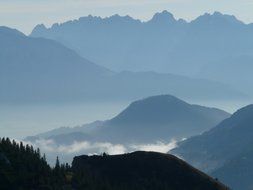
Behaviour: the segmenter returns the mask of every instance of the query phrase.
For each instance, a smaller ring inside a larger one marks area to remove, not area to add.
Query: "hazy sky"
[[[36,24],[43,23],[49,26],[53,23],[60,22],[85,16],[90,14],[104,17],[112,15],[117,13],[121,15],[129,15],[135,18],[138,18],[142,20],[149,20],[155,12],[166,10],[174,14],[176,18],[183,18],[187,20],[191,20],[200,15],[206,12],[212,13],[210,12],[218,11],[229,14],[233,14],[246,23],[253,22],[253,0],[0,0],[0,25],[4,25],[16,28],[26,33],[30,33],[32,29]]]

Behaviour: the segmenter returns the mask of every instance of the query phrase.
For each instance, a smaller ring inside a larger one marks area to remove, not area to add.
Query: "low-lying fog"
[[[47,161],[52,165],[55,164],[55,159],[57,155],[62,162],[66,162],[71,163],[74,156],[82,155],[84,154],[88,155],[93,154],[99,154],[106,153],[111,155],[120,154],[141,150],[144,151],[152,151],[166,153],[172,149],[176,147],[177,142],[173,139],[169,142],[158,142],[147,144],[130,144],[126,145],[120,144],[113,144],[109,142],[88,142],[90,141],[75,142],[69,145],[58,145],[52,140],[41,140],[37,140],[35,143],[25,142],[24,143],[32,144],[35,147],[39,147],[42,153],[46,153],[47,157]]]

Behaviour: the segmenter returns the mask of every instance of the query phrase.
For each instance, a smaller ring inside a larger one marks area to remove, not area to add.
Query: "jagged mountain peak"
[[[176,20],[173,15],[173,14],[169,12],[166,10],[164,10],[164,11],[156,13],[149,22],[168,22],[172,23],[177,21]]]
[[[39,34],[45,32],[47,29],[45,25],[43,24],[39,24],[35,26],[31,33],[31,36],[34,32],[35,33]]]
[[[139,20],[135,19],[128,15],[123,16],[118,14],[115,14],[109,17],[105,17],[107,18],[103,19],[111,22],[114,22],[119,23],[117,22],[121,23],[124,23],[129,22],[127,23],[142,22]]]
[[[233,15],[224,14],[220,12],[216,11],[211,14],[212,13],[206,13],[198,17],[194,20],[193,19],[192,23],[213,23],[211,24],[218,23],[228,23],[239,24],[243,24],[243,22],[239,20]]]

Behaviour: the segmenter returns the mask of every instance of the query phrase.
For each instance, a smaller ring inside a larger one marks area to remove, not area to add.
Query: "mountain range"
[[[242,93],[226,85],[220,83],[207,80],[191,78],[172,74],[161,74],[153,72],[114,72],[87,60],[79,55],[74,51],[57,42],[48,39],[28,37],[16,30],[5,27],[0,27],[0,46],[1,50],[0,55],[0,102],[4,103],[37,102],[59,102],[74,101],[78,102],[83,101],[93,102],[96,101],[129,101],[152,95],[170,93],[182,97],[192,99],[227,99],[228,95],[232,99],[247,97]],[[216,91],[216,93],[211,92]]]
[[[253,24],[245,24],[233,16],[215,12],[211,14],[206,13],[189,22],[182,19],[175,19],[173,15],[167,11],[155,14],[149,21],[141,21],[128,16],[115,15],[104,18],[92,16],[83,17],[46,28],[43,24],[37,25],[29,36],[8,27],[0,26],[0,104],[27,105],[31,103],[55,103],[90,102],[88,103],[127,101],[132,103],[112,119],[90,123],[77,127],[63,127],[25,138],[25,142],[37,143],[50,152],[49,159],[57,154],[66,155],[67,160],[79,151],[83,154],[98,153],[105,147],[125,152],[134,151],[141,146],[152,146],[156,143],[167,143],[176,141],[175,148],[166,154],[141,151],[111,156],[106,154],[89,156],[75,156],[72,166],[59,164],[58,157],[55,168],[50,168],[45,157],[31,146],[18,143],[7,138],[0,139],[0,189],[24,189],[55,189],[58,185],[70,189],[143,189],[218,190],[229,189],[221,183],[227,184],[236,190],[252,190],[253,162],[253,104],[240,109],[231,115],[223,110],[188,103],[180,99],[191,101],[220,100],[248,100],[253,97],[252,83],[253,57]],[[175,95],[158,95],[156,94],[171,94]],[[206,172],[210,177],[198,170]],[[190,166],[186,162],[197,168]]]
[[[69,128],[61,128],[31,137],[25,139],[29,141],[34,141],[41,138],[54,140],[57,144],[70,144],[76,142],[86,141],[105,142],[126,144],[137,143],[154,143],[158,141],[169,141],[172,139],[180,140],[184,138],[199,134],[209,129],[230,116],[230,114],[222,110],[195,105],[190,104],[171,95],[160,95],[139,100],[132,103],[124,110],[112,119],[105,121],[98,121],[81,127]]]
[[[43,101],[52,99],[56,100],[77,98],[86,91],[85,86],[98,78],[111,74],[112,72],[81,57],[71,49],[65,47],[59,43],[54,41],[41,38],[31,38],[16,30],[5,27],[0,27],[0,50],[0,87],[1,91],[0,100],[2,102],[31,101]]]
[[[52,27],[47,28],[43,25],[37,25],[32,32],[30,36],[37,37],[42,37],[55,40],[73,49],[82,56],[112,70],[117,71],[127,70],[132,71],[152,71],[169,73],[214,80],[232,85],[234,87],[246,93],[253,95],[250,82],[253,79],[251,74],[253,57],[253,24],[245,24],[232,15],[228,15],[217,12],[210,14],[206,13],[188,23],[182,19],[175,19],[173,15],[167,11],[155,14],[151,20],[143,22],[139,20],[134,19],[129,16],[123,16],[115,15],[105,18],[89,16],[58,24],[53,24]]]
[[[206,132],[201,135],[190,138],[178,144],[178,147],[170,152],[182,158],[196,167],[211,174],[230,185],[233,189],[238,190],[242,189],[251,190],[253,185],[251,175],[252,177],[252,168],[251,164],[252,162],[253,128],[252,130],[253,122],[253,105],[249,105],[237,111],[229,118],[223,121],[214,128]]]

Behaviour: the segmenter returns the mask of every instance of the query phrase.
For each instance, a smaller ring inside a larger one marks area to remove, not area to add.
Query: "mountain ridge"
[[[112,156],[108,155],[98,156],[83,156],[75,157],[72,164],[73,166],[73,170],[77,173],[83,171],[87,171],[92,178],[99,181],[99,177],[105,180],[103,182],[111,184],[113,180],[116,190],[119,184],[124,183],[130,189],[139,189],[141,188],[140,184],[143,184],[145,189],[166,189],[170,188],[175,190],[192,189],[218,189],[229,189],[227,187],[203,173],[195,169],[181,160],[171,155],[161,153],[137,151],[137,152],[130,153],[122,155],[116,155]],[[156,180],[162,182],[162,185],[157,185]],[[154,185],[147,185],[151,183]],[[140,183],[136,183],[137,180]]]
[[[252,76],[249,71],[253,69],[253,40],[252,36],[253,30],[252,24],[245,24],[234,16],[217,12],[204,14],[189,22],[179,19],[175,19],[171,13],[164,11],[164,12],[155,14],[150,20],[142,22],[130,17],[123,17],[118,15],[113,17],[99,18],[90,16],[77,20],[67,22],[55,25],[46,29],[34,30],[30,35],[36,37],[43,37],[56,40],[75,50],[82,56],[114,71],[121,71],[125,70],[142,72],[145,71],[152,71],[168,73],[212,80],[227,84],[247,94],[253,95],[248,79],[252,80]],[[243,77],[233,77],[238,75],[244,71]],[[225,74],[222,70],[226,70]]]
[[[233,188],[238,189],[242,186],[241,181],[244,181],[244,189],[251,189],[252,185],[251,179],[246,176],[242,177],[243,173],[247,173],[249,168],[251,167],[250,163],[250,158],[252,158],[253,130],[252,126],[253,124],[253,105],[251,104],[235,112],[230,118],[226,119],[212,129],[200,135],[188,139],[178,144],[178,147],[170,151],[170,153],[177,155],[190,163],[194,166],[211,174],[216,177],[216,176],[228,183]],[[242,180],[237,181],[233,180],[237,178]]]
[[[78,138],[80,142],[83,141],[106,142],[123,144],[154,143],[158,141],[163,141],[167,142],[173,139],[182,140],[180,139],[199,134],[214,126],[224,119],[230,116],[230,114],[222,110],[195,105],[192,105],[170,95],[158,95],[135,101],[128,106],[116,116],[106,121],[99,121],[79,127],[72,128],[61,128],[38,135],[34,137],[29,137],[24,140],[33,141],[41,138],[54,140],[55,137],[60,140],[59,136],[63,136],[69,134],[72,136],[72,132],[80,132],[93,138],[86,138],[82,139]],[[76,139],[72,137],[72,144]]]
[[[42,29],[48,29],[58,26],[65,25],[63,24],[79,21],[91,19],[96,19],[100,21],[105,20],[112,20],[115,18],[120,18],[123,20],[130,20],[141,23],[147,23],[152,22],[152,20],[160,19],[161,18],[170,21],[170,20],[174,21],[178,21],[188,23],[195,22],[200,19],[205,18],[222,18],[222,16],[225,16],[227,21],[235,21],[238,23],[242,23],[246,25],[251,25],[252,23],[245,24],[244,22],[238,19],[233,15],[226,14],[220,13],[222,12],[215,11],[212,13],[205,13],[202,15],[201,15],[190,21],[187,21],[184,19],[183,18],[175,19],[174,15],[170,12],[166,10],[163,10],[163,11],[155,13],[152,18],[146,21],[141,21],[140,19],[136,19],[128,15],[124,15],[115,14],[110,16],[104,17],[90,15],[86,16],[80,17],[77,19],[70,20],[65,22],[52,24],[51,27],[47,27],[43,24],[40,24],[36,25],[33,30],[30,35],[34,35],[32,33],[33,33],[37,32],[34,29],[38,27]]]
[[[69,47],[66,47],[59,42],[49,39],[30,37],[11,29],[5,28],[0,29],[1,46],[0,56],[0,88],[2,92],[0,95],[0,102],[9,103],[18,102],[16,103],[30,102],[34,103],[39,102],[53,102],[90,101],[128,101],[142,97],[164,93],[168,93],[183,97],[187,96],[193,98],[225,98],[229,94],[231,98],[243,98],[245,95],[227,85],[220,83],[202,79],[198,79],[170,74],[163,74],[152,72],[122,72],[118,73],[96,64],[81,56]],[[190,93],[185,93],[187,88],[191,89]],[[215,90],[215,94],[209,93]],[[19,90],[19,94],[15,93]],[[195,93],[198,91],[202,93]]]

